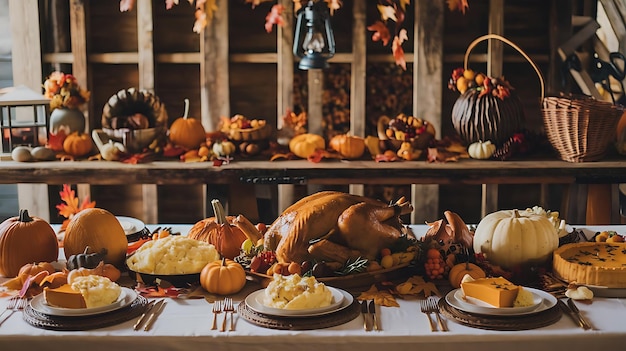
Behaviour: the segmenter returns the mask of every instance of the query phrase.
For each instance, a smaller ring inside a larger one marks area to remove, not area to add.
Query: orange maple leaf
[[[75,191],[68,185],[64,183],[63,190],[59,192],[61,199],[64,203],[55,206],[59,210],[59,214],[67,219],[62,223],[62,230],[66,228],[67,224],[72,217],[79,212],[87,208],[94,208],[96,204],[95,201],[90,201],[89,196],[86,196],[79,207],[79,199],[75,195]]]

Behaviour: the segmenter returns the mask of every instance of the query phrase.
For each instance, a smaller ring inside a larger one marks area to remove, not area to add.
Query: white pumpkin
[[[488,261],[504,268],[510,268],[520,265],[534,264],[539,265],[547,262],[559,243],[558,231],[549,219],[545,216],[533,214],[526,211],[510,210],[501,210],[485,216],[479,223],[475,231],[473,245],[475,253],[483,253]]]
[[[481,140],[477,142],[473,143],[468,146],[468,152],[469,156],[475,159],[489,159],[494,153],[497,147],[489,141],[482,142]]]

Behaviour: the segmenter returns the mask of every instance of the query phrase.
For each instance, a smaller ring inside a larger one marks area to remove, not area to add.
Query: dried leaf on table
[[[182,294],[187,293],[187,289],[181,288],[177,288],[173,286],[169,286],[165,288],[159,285],[155,286],[148,286],[141,283],[137,283],[135,290],[145,297],[168,297],[175,298]],[[170,285],[161,280],[161,282],[165,285]]]
[[[400,307],[396,300],[393,296],[389,291],[379,291],[376,285],[372,285],[369,290],[362,293],[356,298],[359,300],[374,300],[376,304],[380,306],[393,307]]]
[[[440,162],[455,162],[459,160],[460,154],[456,152],[450,152],[443,148],[438,147],[436,148],[428,148],[427,160],[429,163]]]
[[[439,292],[435,284],[431,282],[425,282],[421,276],[413,276],[406,281],[397,285],[394,293],[401,295],[420,295],[426,297],[433,295],[439,295]]]

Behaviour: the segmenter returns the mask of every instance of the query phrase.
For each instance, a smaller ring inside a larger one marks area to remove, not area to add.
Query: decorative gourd
[[[329,142],[329,147],[340,154],[343,157],[347,159],[356,159],[361,158],[365,151],[365,143],[363,138],[346,134],[340,134],[333,136]]]
[[[106,248],[106,253],[104,257],[104,262],[112,264],[119,268],[123,267],[126,255],[128,244],[127,238],[125,232],[117,218],[107,210],[99,208],[90,208],[79,211],[69,222],[65,232],[64,241],[64,248],[66,260],[73,255],[83,253],[88,246],[95,252],[100,252]]]
[[[212,148],[213,153],[219,156],[228,156],[234,154],[237,148],[233,142],[226,140],[222,140],[224,141],[217,141],[213,143]]]
[[[526,211],[510,210],[501,210],[485,216],[479,223],[475,231],[473,246],[475,253],[483,253],[488,261],[493,264],[508,269],[521,265],[541,265],[550,259],[554,250],[558,247],[559,239],[557,229],[546,216],[533,214]]]
[[[523,127],[525,119],[522,103],[517,96],[512,93],[511,96],[502,99],[491,94],[482,94],[476,87],[468,90],[459,97],[454,104],[451,116],[453,126],[462,139],[467,145],[482,140],[491,140],[494,144],[498,145],[502,144],[506,141],[515,133],[520,131]]]
[[[74,132],[66,137],[63,143],[63,151],[72,156],[78,157],[86,155],[91,152],[93,147],[93,143],[91,137],[87,134],[80,132]]]
[[[448,275],[449,281],[453,288],[460,288],[462,279],[466,274],[470,275],[473,279],[485,278],[486,274],[484,270],[475,264],[468,262],[455,264],[450,270]]]
[[[188,233],[188,237],[194,239],[207,242],[214,245],[220,256],[232,259],[240,254],[241,244],[248,238],[244,232],[237,226],[232,223],[236,218],[233,216],[226,216],[225,211],[219,200],[215,199],[211,201],[215,217],[203,219],[199,221],[192,227]]]
[[[55,268],[51,263],[47,262],[41,262],[37,263],[28,263],[21,267],[18,273],[18,276],[25,277],[30,276],[28,275],[34,276],[42,271],[46,271],[51,274],[55,272]]]
[[[165,106],[158,97],[149,91],[132,87],[127,89],[120,90],[115,94],[111,96],[103,108],[101,123],[103,129],[116,129],[125,127],[129,127],[133,124],[130,120],[138,114],[146,117],[148,121],[148,128],[156,128],[158,135],[166,130],[168,119],[168,115]]]
[[[309,133],[305,133],[296,136],[291,139],[289,143],[289,148],[292,153],[301,158],[305,159],[312,155],[319,149],[324,150],[326,147],[325,140],[320,136],[316,134]]]
[[[59,252],[57,238],[54,230],[49,223],[40,218],[29,216],[28,211],[22,208],[18,217],[11,217],[0,223],[0,276],[9,277],[14,277],[18,275],[20,269],[26,264],[36,262],[51,262],[57,260]]]
[[[187,149],[195,149],[205,142],[206,138],[205,130],[200,120],[188,117],[189,107],[189,99],[184,99],[185,104],[184,115],[173,122],[169,130],[169,138],[172,143],[176,145],[181,146]]]
[[[475,159],[489,159],[494,153],[496,149],[496,145],[491,143],[491,141],[487,141],[483,142],[479,141],[474,143],[473,143],[468,146],[468,152],[469,156]]]
[[[103,260],[108,250],[103,249],[99,252],[90,253],[90,248],[91,247],[87,246],[82,254],[71,255],[67,260],[66,266],[70,270],[81,268],[86,268],[91,269],[97,267],[99,263]]]
[[[74,269],[68,272],[67,279],[68,284],[72,284],[77,277],[93,275],[97,275],[105,277],[114,282],[118,280],[121,275],[121,271],[114,266],[110,264],[106,264],[102,261],[101,261],[95,268],[91,269],[83,267],[82,268]]]
[[[200,276],[200,282],[202,287],[210,293],[221,295],[229,295],[234,294],[242,290],[246,282],[246,275],[242,266],[238,263],[229,259],[224,258],[220,261],[214,261],[207,264],[202,270]]]

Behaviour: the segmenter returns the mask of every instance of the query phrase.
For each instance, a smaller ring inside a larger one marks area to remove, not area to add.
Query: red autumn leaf
[[[49,133],[48,140],[48,147],[55,151],[63,151],[63,143],[66,139],[67,135],[63,129],[61,129],[55,134]]]
[[[402,29],[398,35],[394,37],[392,46],[392,50],[393,56],[397,65],[403,68],[403,70],[406,70],[406,65],[405,54],[401,44],[408,39],[407,33],[405,29]]]
[[[267,14],[266,18],[265,29],[267,33],[272,33],[273,25],[284,26],[284,19],[282,15],[285,6],[278,4],[272,6],[271,11]]]
[[[377,41],[382,41],[383,46],[387,46],[391,38],[390,32],[385,24],[381,21],[376,21],[375,23],[367,27],[368,30],[374,32],[372,35],[372,41],[376,42]]]

